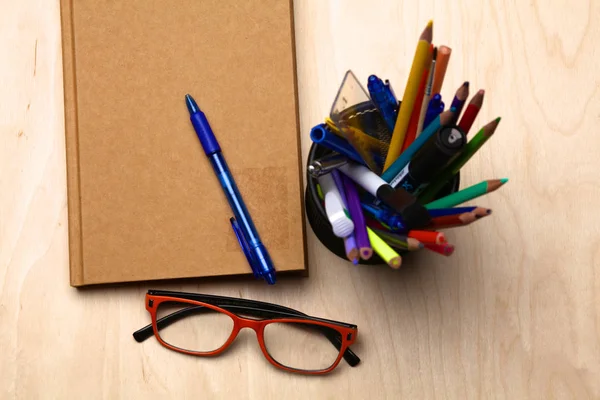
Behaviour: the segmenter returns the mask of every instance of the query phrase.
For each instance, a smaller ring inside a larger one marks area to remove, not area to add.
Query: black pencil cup
[[[317,190],[317,179],[307,173],[307,186],[305,192],[305,203],[307,218],[313,231],[321,243],[337,256],[347,260],[345,252],[344,240],[334,235],[330,224],[328,220],[322,203],[319,198]],[[308,156],[307,165],[331,152],[331,150],[313,143]],[[460,180],[459,174],[457,174],[454,180],[441,189],[435,198],[440,198],[459,190]],[[386,264],[380,257],[375,254],[368,260],[359,260],[359,264],[368,265]]]

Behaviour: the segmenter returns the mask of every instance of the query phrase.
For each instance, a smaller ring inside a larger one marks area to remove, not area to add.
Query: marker
[[[186,98],[186,104],[190,115],[190,119],[206,155],[210,161],[234,214],[235,221],[239,226],[239,231],[248,245],[248,249],[253,261],[250,265],[254,267],[254,274],[265,279],[268,284],[275,284],[276,280],[275,271],[271,258],[266,248],[261,241],[258,233],[221,151],[220,146],[213,132],[205,115],[199,108],[194,99],[188,94]]]
[[[402,187],[410,193],[418,197],[421,191],[428,185],[430,181],[458,156],[461,150],[466,145],[466,136],[464,132],[457,127],[442,127],[425,144],[405,167],[389,184],[393,187]]]
[[[368,192],[386,205],[400,214],[407,229],[417,228],[427,226],[430,220],[429,214],[425,208],[416,202],[416,198],[402,188],[394,189],[380,177],[366,167],[355,163],[348,163],[338,168],[338,169],[361,186]]]
[[[344,238],[350,235],[354,230],[354,225],[351,219],[347,216],[342,197],[331,174],[327,174],[319,177],[318,180],[324,195],[325,209],[327,217],[331,225],[334,235],[340,238]]]

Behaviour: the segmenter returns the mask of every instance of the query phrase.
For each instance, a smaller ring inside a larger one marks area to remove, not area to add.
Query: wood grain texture
[[[598,123],[600,119],[600,3],[595,1],[503,2],[381,1],[372,6],[362,1],[297,1],[295,5],[298,75],[303,151],[307,155],[309,128],[326,117],[345,70],[352,69],[363,82],[373,72],[392,80],[398,94],[403,90],[417,38],[427,20],[434,19],[434,43],[450,45],[453,51],[442,92],[447,100],[466,78],[471,82],[472,92],[485,87],[486,99],[475,128],[501,114],[503,118],[496,135],[463,170],[463,186],[496,177],[510,177],[512,182],[478,203],[494,210],[493,216],[463,229],[449,231],[448,237],[458,248],[450,259],[424,253],[408,258],[398,272],[385,267],[354,267],[328,253],[309,230],[310,278],[281,278],[275,287],[245,280],[197,281],[76,290],[68,286],[68,269],[63,102],[58,1],[2,0],[0,18],[0,189],[0,393],[2,398],[239,398],[243,399],[346,398],[500,398],[600,398],[600,215],[597,211],[600,192]],[[280,372],[265,361],[250,331],[239,336],[240,344],[218,359],[199,359],[171,353],[152,339],[138,345],[130,334],[150,320],[141,299],[148,288],[164,288],[237,296],[280,303],[314,315],[356,323],[360,330],[355,351],[364,361],[354,369],[342,363],[330,377],[310,378]]]

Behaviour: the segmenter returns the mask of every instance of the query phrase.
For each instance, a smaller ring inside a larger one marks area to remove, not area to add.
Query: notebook
[[[302,194],[302,175],[295,65],[292,1],[270,0],[181,0],[175,3],[161,0],[100,1],[94,0],[61,0],[69,222],[70,284],[74,286],[167,279],[252,274],[229,223],[232,212],[189,121],[184,96],[189,92],[207,115],[258,231],[273,259],[277,271],[306,271],[305,239]]]

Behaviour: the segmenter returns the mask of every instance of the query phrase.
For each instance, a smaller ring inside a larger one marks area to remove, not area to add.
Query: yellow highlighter
[[[432,40],[433,30],[433,21],[429,21],[427,26],[422,33],[418,43],[403,97],[391,140],[390,146],[387,154],[383,170],[385,171],[396,159],[400,155],[408,126],[415,103],[422,75],[424,70],[427,66],[427,62],[429,53],[429,47]]]

